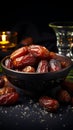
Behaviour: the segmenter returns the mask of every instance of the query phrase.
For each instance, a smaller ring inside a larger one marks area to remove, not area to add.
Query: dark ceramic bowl
[[[8,57],[9,59],[9,56],[4,57],[1,62],[1,64],[3,71],[4,75],[6,75],[7,79],[15,86],[18,88],[20,88],[30,92],[36,92],[34,93],[44,92],[45,89],[46,91],[46,89],[51,87],[53,85],[49,84],[52,82],[56,82],[56,80],[60,80],[59,81],[64,79],[68,74],[73,64],[71,60],[69,60],[71,59],[62,55],[57,54],[57,57],[55,57],[61,61],[65,61],[67,63],[67,67],[63,69],[62,69],[59,71],[54,72],[42,73],[28,73],[20,72],[10,69],[9,70],[6,66],[5,68],[5,61]]]

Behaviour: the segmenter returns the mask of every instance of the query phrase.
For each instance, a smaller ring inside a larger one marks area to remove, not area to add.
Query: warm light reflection
[[[2,32],[0,44],[8,44],[9,42],[7,39],[7,35],[4,33],[6,32]]]
[[[18,33],[16,32],[12,32],[14,31],[10,32],[12,31],[0,31],[0,50],[2,51],[6,51],[13,48],[17,45],[17,37]]]

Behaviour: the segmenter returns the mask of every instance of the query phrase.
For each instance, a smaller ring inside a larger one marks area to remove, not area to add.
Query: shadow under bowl
[[[42,93],[46,91],[48,90],[46,89],[51,90],[49,89],[56,86],[52,84],[57,81],[61,81],[64,80],[64,79],[68,74],[71,69],[71,68],[73,64],[70,58],[64,56],[59,54],[57,54],[56,58],[60,60],[61,61],[65,61],[67,63],[67,67],[63,69],[62,69],[59,71],[54,72],[42,73],[28,73],[20,72],[10,69],[8,69],[5,65],[5,60],[9,58],[11,56],[7,56],[2,59],[1,62],[2,69],[4,74],[7,78],[10,83],[11,83],[16,87],[24,90],[30,92],[37,94]]]

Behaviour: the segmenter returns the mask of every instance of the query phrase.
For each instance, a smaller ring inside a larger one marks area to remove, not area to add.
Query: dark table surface
[[[11,106],[0,106],[0,129],[7,129],[14,130],[12,129],[22,130],[20,129],[29,130],[52,130],[61,129],[61,130],[65,129],[69,129],[69,130],[73,128],[73,106],[69,105],[60,105],[60,108],[55,112],[49,112],[39,105],[39,103],[37,99],[32,96],[25,94],[24,91],[18,88],[17,88],[14,86],[19,93],[20,95],[19,101],[15,104]],[[60,88],[60,86],[54,87],[56,88],[52,88],[49,92],[50,94],[54,95],[56,91],[56,90]],[[13,85],[9,83],[9,82],[7,83],[11,85]]]
[[[0,129],[8,129],[13,130],[14,128],[18,130],[23,129],[28,130],[32,129],[30,130],[49,130],[62,129],[60,130],[65,129],[69,129],[67,128],[72,129],[73,127],[73,108],[69,106],[65,107],[60,107],[59,111],[56,113],[54,113],[48,112],[44,110],[40,107],[38,103],[34,103],[34,101],[30,99],[24,97],[23,99],[24,99],[23,103],[22,104],[18,104],[14,106],[6,107],[0,107]]]

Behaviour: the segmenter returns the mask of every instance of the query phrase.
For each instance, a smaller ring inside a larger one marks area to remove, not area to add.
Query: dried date
[[[19,57],[23,56],[28,53],[28,47],[26,46],[24,47],[22,47],[16,50],[10,55],[10,59],[13,60]]]
[[[58,110],[59,106],[59,104],[58,100],[52,98],[47,96],[42,96],[44,97],[40,97],[39,100],[39,104],[47,110],[52,112],[56,112],[54,111]]]
[[[12,105],[17,102],[19,98],[19,94],[16,92],[10,92],[12,93],[7,93],[3,95],[0,96],[0,105]]]
[[[49,62],[49,70],[52,71],[56,71],[61,70],[61,64],[58,60],[54,59],[51,59]]]
[[[21,70],[23,71],[21,72],[35,72],[35,68],[31,66],[27,66]]]
[[[71,99],[71,97],[68,91],[63,89],[60,89],[57,93],[57,100],[58,98],[59,102],[64,103],[69,103]]]
[[[61,64],[62,68],[66,68],[68,66],[66,62],[65,61],[61,61]]]
[[[13,64],[11,59],[9,58],[5,60],[5,66],[10,69],[13,69]]]
[[[68,78],[67,78],[62,82],[61,87],[65,89],[70,93],[73,94],[73,80],[71,78],[71,80]]]
[[[48,61],[46,60],[41,60],[38,65],[36,72],[41,73],[49,72],[48,71]]]
[[[29,53],[30,54],[28,54],[24,56],[19,57],[13,60],[13,64],[15,68],[23,68],[28,65],[30,65],[30,66],[35,64],[36,63],[36,59],[33,55]]]
[[[5,86],[1,88],[0,91],[0,96],[6,94],[7,93],[16,92],[16,89],[15,88],[10,86],[11,87],[6,86],[8,87]]]
[[[49,53],[49,59],[55,59],[56,57],[56,53],[51,51]]]
[[[28,47],[28,51],[36,57],[43,59],[46,59],[44,58],[48,59],[49,57],[49,51],[46,47],[38,45],[31,45]]]

